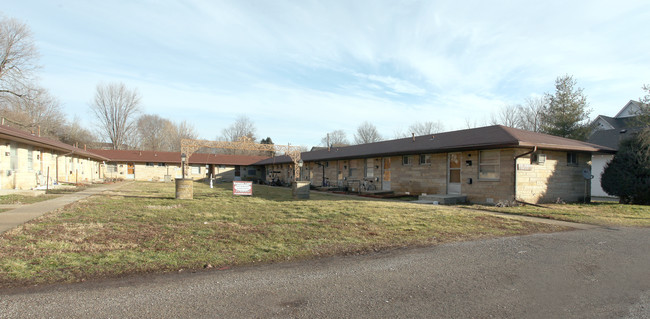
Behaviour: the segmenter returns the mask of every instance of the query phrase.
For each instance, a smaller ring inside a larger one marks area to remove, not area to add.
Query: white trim
[[[478,177],[479,181],[499,181],[500,179],[500,150],[480,150],[479,153],[479,162],[478,160],[479,172]],[[481,166],[495,166],[496,168],[496,173],[498,177],[496,178],[491,178],[481,177]],[[495,152],[497,156],[496,163],[483,163],[482,161],[482,157],[481,155],[485,152]]]
[[[635,112],[636,113],[641,110],[640,109],[636,101],[631,100],[616,114],[615,118],[622,118],[635,116]],[[634,106],[635,110],[629,110],[627,109]],[[627,110],[628,115],[623,116],[622,114],[626,112]]]

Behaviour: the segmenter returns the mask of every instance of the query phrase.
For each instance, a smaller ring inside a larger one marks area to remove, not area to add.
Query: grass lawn
[[[174,200],[174,184],[137,182],[125,186],[111,193],[95,196],[68,206],[65,210],[47,215],[0,235],[0,287],[6,287],[45,283],[82,281],[88,278],[111,277],[134,273],[176,271],[183,269],[217,268],[256,263],[262,263],[359,253],[408,246],[433,245],[446,242],[564,230],[560,227],[492,216],[452,207],[414,204],[396,201],[379,201],[326,194],[312,194],[309,200],[291,201],[291,189],[254,185],[254,197],[233,196],[231,183],[219,184],[213,189],[201,183],[194,183],[194,200]]]
[[[100,186],[102,184],[80,184],[78,185],[65,185],[62,187],[52,188],[47,191],[47,194],[66,194],[79,192],[87,189]]]
[[[12,194],[8,195],[4,195],[0,196],[0,204],[29,204],[47,200],[52,199],[58,197],[57,195],[41,195],[37,196],[25,195]]]
[[[650,226],[650,206],[636,205],[626,205],[610,202],[598,202],[600,203],[580,204],[543,204],[544,208],[537,207],[529,205],[514,207],[505,207],[483,206],[476,205],[467,207],[492,211],[553,219],[567,221],[608,226],[621,226],[644,227]]]

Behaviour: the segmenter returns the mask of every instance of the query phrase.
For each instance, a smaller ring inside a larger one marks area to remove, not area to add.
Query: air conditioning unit
[[[545,163],[546,159],[546,154],[542,154],[534,153],[531,156],[531,163],[534,164],[542,165]]]

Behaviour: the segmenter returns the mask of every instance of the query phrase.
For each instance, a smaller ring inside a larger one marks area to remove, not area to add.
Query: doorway
[[[447,190],[447,194],[453,194],[457,195],[461,194],[461,153],[448,153],[448,169]]]
[[[385,191],[390,191],[391,189],[391,174],[390,170],[391,166],[391,158],[389,157],[384,157],[386,158],[382,158],[382,182],[381,189]]]
[[[134,163],[127,163],[127,179],[134,179],[135,177],[135,168]]]

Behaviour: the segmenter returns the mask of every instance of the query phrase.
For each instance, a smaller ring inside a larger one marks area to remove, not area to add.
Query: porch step
[[[467,195],[459,195],[437,194],[428,194],[426,195],[422,195],[418,196],[418,201],[423,203],[428,202],[449,205],[457,204],[462,203],[467,203]]]
[[[372,191],[361,191],[360,194],[363,195],[375,195],[379,196],[384,195],[390,195],[394,193],[393,191],[389,190],[374,190]]]

